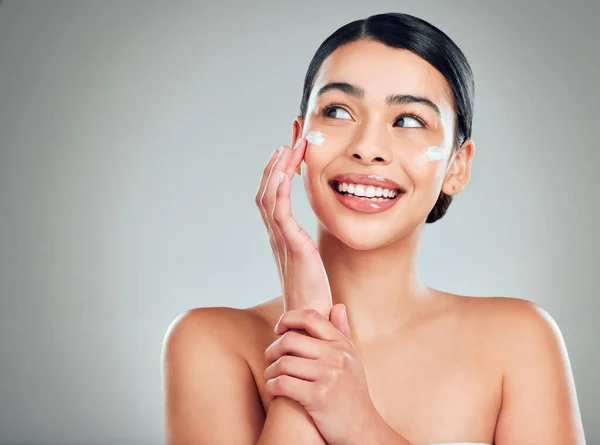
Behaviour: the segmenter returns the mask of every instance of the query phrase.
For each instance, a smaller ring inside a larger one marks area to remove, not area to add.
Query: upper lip
[[[353,173],[345,173],[334,176],[329,182],[334,185],[338,183],[371,185],[385,189],[405,191],[399,184],[389,179],[377,174]]]

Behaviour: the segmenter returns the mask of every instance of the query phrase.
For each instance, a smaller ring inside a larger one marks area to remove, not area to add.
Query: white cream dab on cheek
[[[310,131],[305,137],[306,140],[310,143],[314,145],[318,146],[322,145],[325,140],[325,134],[321,132],[317,131]]]
[[[436,146],[432,146],[427,149],[425,153],[425,158],[430,161],[433,162],[443,160],[446,156],[446,152],[443,148]]]

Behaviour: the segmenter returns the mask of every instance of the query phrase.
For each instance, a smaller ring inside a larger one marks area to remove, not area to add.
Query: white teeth
[[[396,197],[399,191],[395,190],[386,189],[370,185],[339,183],[336,186],[338,192],[343,192],[354,195],[359,197],[372,198],[373,201],[384,201]]]

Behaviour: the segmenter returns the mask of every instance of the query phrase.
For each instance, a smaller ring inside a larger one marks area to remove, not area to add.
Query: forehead
[[[442,74],[430,64],[412,52],[407,50],[390,47],[376,41],[363,39],[349,43],[338,48],[328,56],[322,65],[315,80],[313,92],[317,91],[322,86],[330,82],[344,81],[365,89],[365,99],[380,100],[391,94],[408,94],[424,96],[441,106],[450,105],[452,96],[448,83]]]

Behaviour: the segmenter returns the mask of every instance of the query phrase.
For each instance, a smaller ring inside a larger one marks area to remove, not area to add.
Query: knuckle
[[[294,342],[294,332],[290,331],[286,331],[282,336],[280,340],[280,343],[283,348],[290,348]]]
[[[274,380],[274,386],[280,391],[284,391],[287,386],[288,379],[286,375],[279,375],[281,376],[277,376]]]
[[[343,352],[341,352],[334,354],[333,357],[332,356],[334,367],[338,369],[342,368],[346,365],[347,361],[347,357],[346,356]]]
[[[274,211],[272,215],[272,219],[275,220],[273,221],[279,225],[283,223],[285,219],[284,214],[283,216],[282,212]]]
[[[277,371],[284,374],[288,372],[290,368],[290,365],[291,357],[287,356],[282,356],[278,361],[276,365]]]
[[[322,317],[320,313],[317,311],[313,309],[307,309],[306,314],[307,319],[314,321],[318,320]]]
[[[261,206],[265,208],[266,208],[270,205],[270,201],[267,194],[266,193],[262,195],[259,200]]]
[[[317,404],[319,406],[323,406],[324,402],[328,399],[329,388],[328,385],[324,384],[325,383],[321,383],[317,385],[316,386],[315,391],[313,397],[313,402]]]

